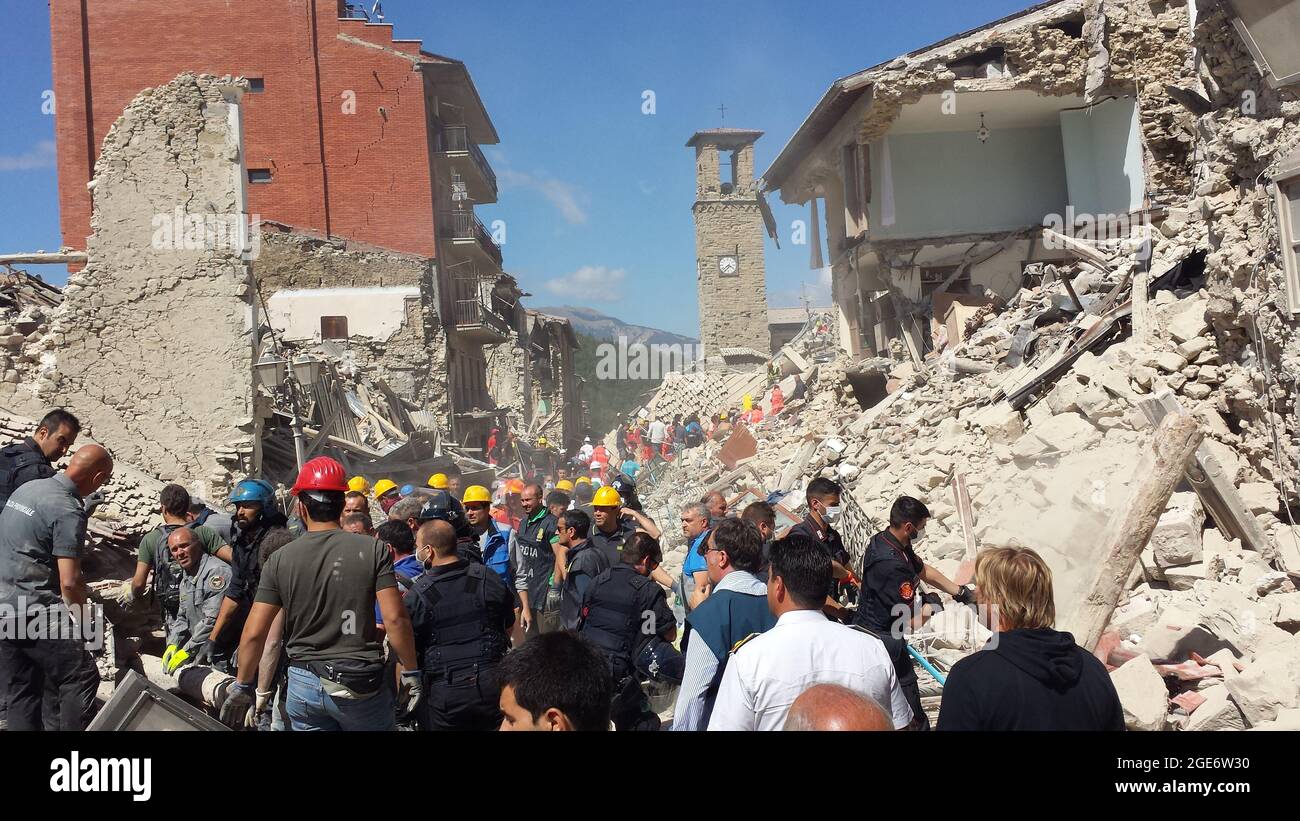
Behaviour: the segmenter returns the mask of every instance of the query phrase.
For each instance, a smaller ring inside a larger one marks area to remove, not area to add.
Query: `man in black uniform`
[[[65,409],[57,408],[48,412],[41,420],[33,436],[0,449],[0,511],[15,489],[28,481],[52,477],[56,472],[52,465],[63,457],[75,441],[80,430],[79,420]]]
[[[260,559],[262,542],[271,532],[288,528],[288,518],[277,508],[274,488],[265,480],[245,479],[235,484],[228,501],[235,507],[230,580],[209,640],[200,650],[194,661],[197,665],[210,664],[223,668],[234,662],[236,649],[259,586],[262,566]]]
[[[922,581],[947,593],[961,604],[974,603],[972,588],[959,586],[920,559],[914,551],[915,544],[922,538],[930,513],[923,503],[912,497],[900,496],[892,506],[888,528],[873,536],[865,552],[862,569],[862,589],[855,622],[880,638],[894,661],[898,681],[913,711],[913,729],[930,729],[929,721],[921,706],[917,679],[904,634],[923,625],[942,605],[936,593],[920,595],[919,585]]]
[[[420,549],[433,551],[425,571],[404,598],[411,622],[424,681],[424,700],[416,711],[421,730],[494,730],[501,724],[499,663],[509,647],[508,632],[514,621],[513,596],[497,574],[482,564],[469,562],[457,555],[457,536],[452,525],[436,518],[422,524],[416,536]]]
[[[621,561],[596,577],[583,597],[579,618],[578,633],[598,647],[609,662],[615,694],[612,717],[618,730],[659,730],[660,720],[650,709],[637,677],[664,670],[665,678],[675,676],[680,683],[684,661],[671,645],[676,638],[676,623],[663,589],[649,577],[662,561],[662,550],[657,540],[644,533],[636,533],[626,542],[620,555]]]
[[[833,587],[837,588],[840,580],[850,578],[851,574],[847,567],[850,558],[839,533],[834,528],[840,517],[842,488],[833,481],[820,476],[810,482],[806,491],[808,514],[804,520],[790,528],[785,537],[801,536],[821,545],[830,555],[834,577]]]
[[[521,618],[527,639],[539,633],[559,629],[559,590],[553,583],[555,557],[551,541],[556,534],[556,519],[543,505],[544,491],[541,485],[529,482],[522,490],[521,501],[523,513],[516,539],[518,557],[515,569],[516,589],[521,599]]]
[[[582,511],[572,510],[563,512],[558,521],[556,549],[557,557],[562,553],[564,558],[561,609],[561,624],[564,629],[577,630],[580,618],[580,607],[584,594],[594,579],[611,566],[606,554],[593,546],[588,537],[590,530],[590,518]]]
[[[445,490],[433,490],[419,498],[426,499],[414,517],[413,531],[416,535],[425,522],[436,520],[444,521],[451,526],[456,538],[456,554],[461,560],[480,565],[484,563],[478,534],[475,533],[466,516],[462,503]]]

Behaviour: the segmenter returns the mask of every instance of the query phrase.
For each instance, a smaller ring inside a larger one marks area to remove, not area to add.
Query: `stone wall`
[[[700,339],[706,356],[716,356],[721,348],[747,347],[767,353],[769,342],[765,280],[764,231],[762,218],[757,202],[751,197],[747,199],[724,199],[697,201],[695,207]],[[721,276],[718,263],[721,256],[737,256],[738,271],[736,276]]]
[[[246,224],[238,107],[244,86],[228,79],[183,74],[165,85],[141,92],[124,111],[104,140],[93,183],[94,213],[86,268],[70,276],[62,306],[54,313],[46,337],[33,344],[40,352],[40,375],[30,391],[20,386],[9,405],[36,417],[49,405],[65,405],[81,417],[87,435],[109,447],[118,458],[166,480],[222,485],[231,472],[217,459],[217,449],[252,456],[254,449],[251,373],[256,306],[236,226]],[[246,458],[240,468],[255,468]]]

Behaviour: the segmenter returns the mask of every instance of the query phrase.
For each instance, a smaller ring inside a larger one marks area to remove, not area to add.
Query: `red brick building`
[[[438,312],[449,337],[449,390],[463,431],[486,426],[482,411],[492,408],[483,379],[485,367],[482,345],[508,340],[510,328],[486,295],[502,275],[500,248],[473,212],[473,204],[497,201],[497,179],[478,146],[498,143],[498,136],[464,63],[424,51],[419,40],[394,39],[392,24],[370,21],[363,8],[337,0],[184,0],[50,0],[62,242],[69,248],[84,249],[90,232],[92,200],[87,188],[104,136],[133,97],[184,72],[242,76],[251,83],[242,103],[249,214],[305,233],[340,238],[436,260]]]

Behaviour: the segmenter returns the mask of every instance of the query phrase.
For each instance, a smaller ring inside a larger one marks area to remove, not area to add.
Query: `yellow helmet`
[[[361,476],[355,476],[348,480],[348,485],[349,491],[359,492],[363,494],[368,493],[370,489],[369,484],[365,478]]]
[[[593,507],[613,507],[622,505],[622,500],[617,490],[609,486],[601,486],[595,493],[592,502]]]
[[[545,448],[548,444],[548,439],[544,436],[540,436],[538,439],[538,445]]]
[[[575,480],[577,484],[585,484],[590,485],[591,483],[590,476],[580,476]]]
[[[556,489],[559,490],[571,493],[574,489],[574,483],[567,479],[562,479],[556,482]]]
[[[373,492],[374,498],[378,499],[393,490],[397,489],[397,485],[392,480],[385,478],[376,482],[373,488]]]
[[[478,485],[468,486],[463,495],[462,504],[476,503],[492,503],[491,494],[486,487]]]
[[[442,489],[444,490],[448,488],[448,478],[445,473],[438,472],[432,475],[428,481],[428,487],[435,489]]]

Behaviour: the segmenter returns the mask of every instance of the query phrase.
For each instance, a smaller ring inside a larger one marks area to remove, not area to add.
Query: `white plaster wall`
[[[1061,112],[1060,117],[1070,203],[1077,214],[1124,214],[1141,208],[1144,200],[1144,177],[1137,111],[1134,98],[1119,98],[1101,103],[1089,109]]]
[[[291,341],[316,340],[320,338],[321,316],[347,316],[349,336],[362,336],[378,341],[386,341],[401,328],[406,317],[406,300],[419,300],[418,286],[401,287],[331,288],[281,290],[269,298],[267,306],[269,322],[284,339]]]

